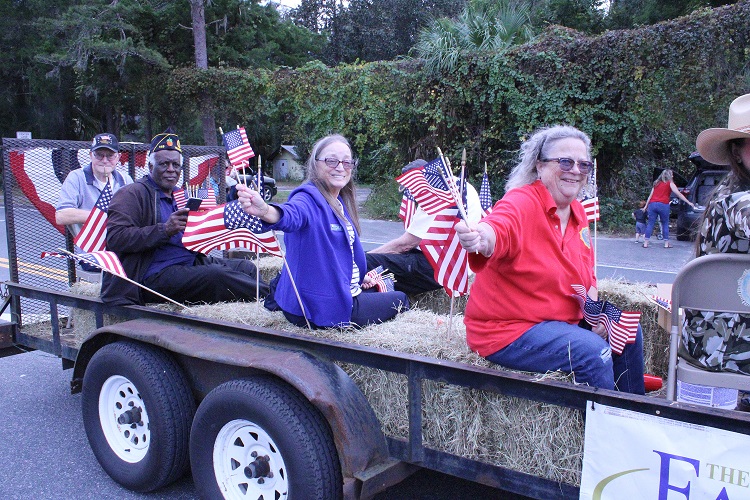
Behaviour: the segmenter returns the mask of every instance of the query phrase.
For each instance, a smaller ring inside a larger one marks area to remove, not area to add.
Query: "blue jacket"
[[[350,323],[353,300],[350,289],[352,274],[352,260],[347,231],[317,188],[308,181],[291,192],[288,202],[276,207],[281,211],[281,219],[275,224],[265,227],[283,231],[287,261],[302,299],[308,319],[318,326],[327,327]],[[283,268],[274,298],[284,311],[299,316],[303,315],[287,272]],[[366,271],[366,257],[355,227],[354,258],[360,270],[361,282]],[[347,219],[351,219],[345,208]]]

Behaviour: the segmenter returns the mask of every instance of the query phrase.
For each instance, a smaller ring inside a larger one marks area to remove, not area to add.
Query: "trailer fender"
[[[303,350],[284,347],[280,341],[273,342],[223,333],[214,329],[188,326],[160,320],[138,319],[103,327],[95,331],[81,346],[75,364],[73,378],[73,390],[78,389],[89,360],[99,348],[120,338],[127,338],[155,345],[173,353],[186,369],[188,376],[195,383],[196,373],[191,373],[190,366],[197,360],[205,360],[217,365],[250,369],[274,375],[296,389],[319,410],[331,427],[341,462],[346,489],[357,488],[354,475],[389,460],[388,447],[379,422],[366,397],[352,380],[340,367],[326,359]]]

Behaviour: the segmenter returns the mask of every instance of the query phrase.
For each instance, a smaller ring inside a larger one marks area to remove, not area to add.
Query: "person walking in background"
[[[648,248],[650,238],[653,232],[657,217],[659,217],[662,228],[662,232],[665,248],[672,248],[669,238],[670,194],[673,193],[684,202],[694,208],[696,206],[686,198],[679,190],[673,181],[673,173],[671,169],[665,169],[658,178],[654,181],[653,186],[646,203],[648,221],[646,227],[645,240],[643,244],[643,248]]]
[[[635,231],[636,233],[635,240],[636,244],[640,242],[642,237],[645,237],[646,226],[647,222],[647,213],[645,209],[646,202],[642,200],[638,202],[640,207],[633,211],[633,216],[636,222],[636,227]]]

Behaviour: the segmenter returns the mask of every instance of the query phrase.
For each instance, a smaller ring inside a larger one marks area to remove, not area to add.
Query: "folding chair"
[[[672,319],[667,388],[667,398],[670,402],[675,400],[677,380],[693,384],[750,391],[750,376],[731,372],[718,372],[705,370],[692,365],[677,355],[681,340],[682,321],[680,311],[684,309],[717,312],[740,313],[750,316],[750,255],[720,253],[697,258],[688,263],[677,275],[672,288]]]

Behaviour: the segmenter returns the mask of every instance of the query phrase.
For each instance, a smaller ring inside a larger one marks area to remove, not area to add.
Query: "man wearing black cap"
[[[119,163],[119,144],[117,139],[113,134],[103,133],[95,136],[91,143],[90,152],[91,163],[84,167],[73,170],[69,173],[62,185],[60,196],[57,204],[55,217],[58,224],[68,226],[74,237],[80,230],[82,225],[87,219],[105,186],[109,183],[113,192],[133,181],[127,173],[117,171],[116,168]]]
[[[107,248],[118,255],[128,277],[174,300],[187,303],[255,300],[257,270],[251,262],[241,259],[218,259],[187,250],[181,242],[189,212],[188,208],[178,209],[172,194],[180,178],[183,158],[179,137],[170,130],[154,137],[151,143],[148,158],[149,174],[118,192],[113,198],[109,208],[107,227]],[[102,301],[114,305],[140,304],[161,301],[158,297],[126,281],[105,273],[102,285]],[[260,297],[268,294],[268,285],[260,280]]]
[[[434,279],[434,269],[420,248],[420,244],[424,238],[428,237],[428,230],[433,226],[436,216],[428,214],[418,206],[409,224],[402,235],[366,253],[368,271],[379,266],[394,274],[395,282],[394,289],[412,295],[436,290],[443,287]],[[467,198],[468,218],[473,222],[478,222],[481,217],[481,206],[477,191],[467,182]],[[403,167],[402,173],[424,166],[427,162],[422,159],[418,159]]]

